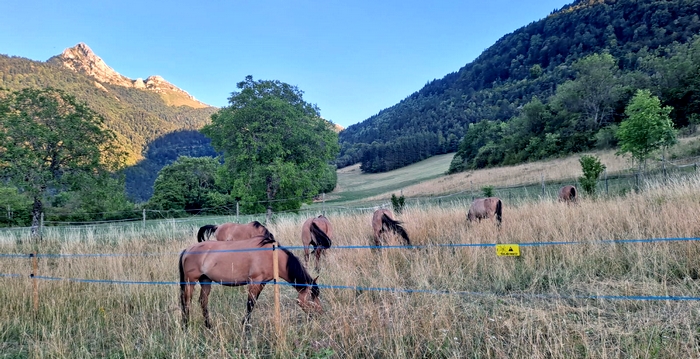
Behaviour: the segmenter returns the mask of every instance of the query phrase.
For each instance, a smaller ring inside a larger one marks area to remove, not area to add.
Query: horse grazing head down
[[[272,234],[237,241],[204,241],[192,245],[181,253],[179,263],[180,287],[180,300],[184,326],[189,321],[190,303],[195,284],[200,283],[201,289],[200,302],[207,327],[211,327],[208,309],[208,299],[212,283],[218,283],[225,286],[235,286],[248,285],[247,311],[243,321],[244,325],[249,321],[251,313],[260,293],[266,284],[274,279],[274,257],[273,246],[276,242]],[[319,297],[320,291],[316,279],[312,278],[296,256],[284,248],[278,247],[274,250],[277,254],[279,277],[290,283],[298,292],[297,302],[307,314],[323,312]]]
[[[502,222],[502,202],[500,198],[496,197],[475,199],[472,203],[468,211],[467,216],[468,221],[480,221],[483,219],[487,219],[491,218],[495,219],[499,227]]]
[[[560,202],[565,202],[568,204],[577,202],[577,192],[576,187],[575,187],[571,185],[566,185],[568,186],[563,186],[559,191],[558,198]]]
[[[316,271],[320,271],[320,258],[332,244],[333,229],[329,220],[325,216],[321,215],[314,218],[310,218],[305,221],[302,226],[301,237],[304,248],[304,254],[305,262],[308,266],[309,256],[309,249],[312,245],[316,261]]]
[[[410,245],[410,240],[407,233],[401,224],[402,222],[395,220],[391,211],[387,209],[381,208],[374,212],[372,220],[372,224],[374,236],[373,237],[376,246],[379,246],[384,233],[388,230],[392,231],[401,237],[402,237],[406,245]]]

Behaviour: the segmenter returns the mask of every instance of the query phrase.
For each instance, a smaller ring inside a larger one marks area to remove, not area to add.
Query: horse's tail
[[[314,237],[314,239],[318,245],[322,248],[330,248],[332,243],[330,237],[323,231],[314,223],[312,222],[310,230]]]
[[[497,222],[499,227],[502,221],[502,201],[499,199],[498,198],[496,205],[496,209],[495,213]]]
[[[407,245],[410,245],[410,240],[405,229],[401,226],[401,222],[390,218],[386,214],[382,214],[382,221],[383,225],[385,225],[390,229],[401,236],[404,240]]]
[[[179,278],[181,303],[181,307],[184,312],[185,308],[185,300],[184,295],[186,283],[185,285],[185,278],[183,264],[183,258],[185,251],[184,249],[179,257]]]
[[[572,201],[576,201],[577,195],[576,188],[572,186],[570,194],[570,198]]]
[[[208,240],[209,236],[214,232],[215,232],[218,227],[217,225],[207,225],[200,227],[200,228],[197,235],[198,242],[202,242],[206,240]]]

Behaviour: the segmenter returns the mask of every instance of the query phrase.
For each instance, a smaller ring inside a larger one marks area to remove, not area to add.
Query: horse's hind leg
[[[243,325],[246,325],[249,321],[251,313],[260,294],[265,284],[248,284],[248,289],[247,312],[242,322]]]
[[[207,277],[203,276],[200,280],[201,291],[199,299],[205,321],[205,325],[207,328],[211,328],[211,323],[208,308],[208,299],[211,289],[211,280]]]
[[[319,272],[320,270],[320,262],[321,256],[323,249],[317,248],[316,247],[315,254],[315,259],[316,267],[315,265],[316,272]]]
[[[189,318],[190,308],[190,302],[192,294],[194,288],[194,284],[188,284],[181,284],[181,291],[180,295],[182,316],[183,320],[183,327],[187,327]]]
[[[304,254],[305,264],[308,268],[309,258],[309,245],[304,244]]]

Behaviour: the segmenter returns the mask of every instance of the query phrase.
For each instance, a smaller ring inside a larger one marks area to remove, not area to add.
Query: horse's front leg
[[[248,289],[247,312],[242,322],[243,326],[244,325],[248,324],[252,311],[259,296],[265,285],[263,282],[259,284],[248,284]]]

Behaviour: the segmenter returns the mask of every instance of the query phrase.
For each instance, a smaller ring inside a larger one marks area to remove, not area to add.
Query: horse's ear
[[[313,280],[313,284],[316,284],[317,282],[317,278],[318,280],[319,276],[315,277]]]

